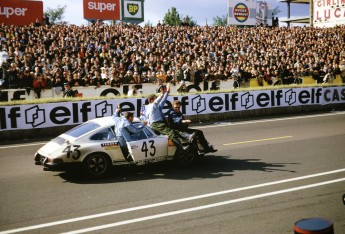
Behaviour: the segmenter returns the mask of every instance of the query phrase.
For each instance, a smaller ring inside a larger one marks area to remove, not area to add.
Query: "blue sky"
[[[175,7],[181,16],[191,16],[196,21],[198,25],[205,25],[207,20],[207,24],[211,25],[214,17],[226,15],[228,2],[227,0],[145,0],[144,6],[145,12],[145,23],[149,21],[155,26],[159,20],[162,20],[170,8]],[[59,6],[67,6],[64,16],[64,20],[71,24],[82,25],[88,22],[83,19],[83,7],[82,9],[83,0],[43,0],[44,6],[44,11],[48,8],[55,9]],[[291,16],[307,16],[309,13],[309,5],[291,4]],[[281,12],[277,17],[287,17],[287,5],[274,0],[267,0],[268,4],[272,4],[272,8],[278,6]]]

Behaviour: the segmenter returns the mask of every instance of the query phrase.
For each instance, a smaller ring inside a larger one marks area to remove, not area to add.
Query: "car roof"
[[[89,121],[92,122],[99,124],[102,127],[113,126],[115,123],[114,118],[111,116],[106,116],[108,117],[104,117],[96,118]],[[133,121],[133,123],[137,123],[141,122],[139,118],[135,117]]]
[[[114,123],[114,118],[111,116],[106,117],[96,118],[88,121],[96,123],[98,124],[102,127],[104,127],[114,125],[115,121]]]

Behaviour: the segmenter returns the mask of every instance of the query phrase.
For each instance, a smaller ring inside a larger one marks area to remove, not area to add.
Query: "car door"
[[[168,147],[168,141],[166,136],[162,135],[158,136],[154,134],[149,130],[145,127],[143,131],[136,135],[131,135],[128,140],[127,143],[129,150],[132,154],[134,158],[135,161],[146,160],[156,157],[165,156],[167,155]]]

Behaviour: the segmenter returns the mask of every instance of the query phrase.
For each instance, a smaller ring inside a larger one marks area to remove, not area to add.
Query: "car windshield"
[[[96,129],[100,127],[100,125],[96,123],[92,122],[88,122],[80,125],[66,132],[65,134],[74,137],[78,137],[86,133]]]

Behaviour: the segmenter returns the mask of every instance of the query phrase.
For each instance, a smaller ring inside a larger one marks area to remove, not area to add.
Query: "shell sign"
[[[249,8],[243,3],[238,3],[233,9],[233,15],[235,19],[239,22],[243,23],[244,22],[249,18]]]
[[[34,23],[37,19],[42,25],[43,17],[43,1],[35,1],[13,0],[0,0],[0,23],[4,23],[6,25],[14,25],[19,26],[28,25]]]
[[[120,14],[120,0],[83,0],[84,18],[87,19],[93,19],[112,20],[119,20],[121,19]]]

